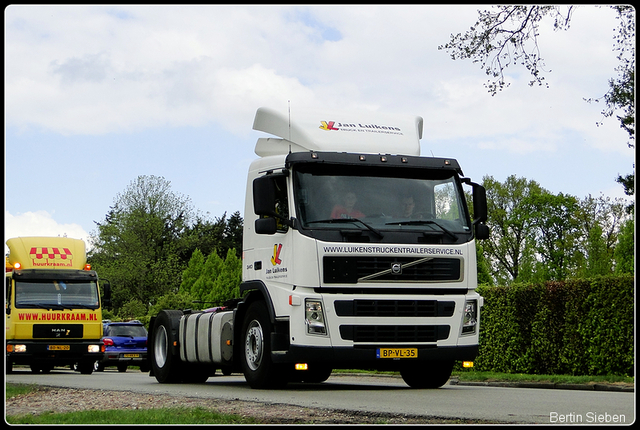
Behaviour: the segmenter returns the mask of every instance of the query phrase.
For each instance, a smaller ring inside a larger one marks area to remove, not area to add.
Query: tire
[[[99,372],[103,372],[104,370],[104,365],[101,363],[97,361],[94,364],[94,371]]]
[[[93,373],[94,367],[94,362],[92,361],[89,361],[85,362],[79,362],[77,368],[80,373],[85,375],[89,375]]]
[[[246,312],[242,328],[241,365],[246,380],[251,387],[256,389],[284,387],[288,381],[285,365],[277,365],[272,362],[271,355],[271,340],[272,326],[265,303],[260,300],[251,304]]]
[[[119,373],[125,373],[127,370],[128,366],[126,365],[119,364],[118,366],[117,364],[117,369]]]
[[[185,383],[194,383],[192,384],[204,383],[209,378],[212,368],[207,365],[190,363],[182,369],[182,381]],[[213,370],[215,374],[215,367]]]
[[[327,366],[311,364],[309,370],[303,372],[302,382],[309,383],[321,383],[326,381],[330,377],[332,372],[332,368]]]
[[[432,389],[439,388],[446,384],[451,375],[454,363],[453,361],[432,361],[428,362],[423,362],[405,367],[400,372],[402,377],[406,384],[412,388],[421,389]]]
[[[182,311],[170,310],[162,310],[155,319],[149,350],[151,364],[156,380],[161,383],[168,383],[181,382],[182,378],[182,369],[183,365],[178,354],[173,354],[173,345],[178,339],[179,322],[182,315]]]

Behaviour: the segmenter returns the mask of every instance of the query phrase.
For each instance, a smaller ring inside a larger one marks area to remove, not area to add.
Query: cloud
[[[60,224],[46,211],[27,212],[14,215],[5,210],[5,240],[15,237],[34,236],[63,236],[81,239],[89,246],[89,235],[79,224]],[[5,254],[9,251],[5,243]]]

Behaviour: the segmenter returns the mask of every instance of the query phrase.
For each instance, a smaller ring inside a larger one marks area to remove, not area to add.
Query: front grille
[[[350,340],[354,342],[367,343],[394,343],[435,342],[439,340],[443,340],[449,338],[450,326],[446,325],[426,326],[386,325],[340,325],[340,332],[342,340]]]
[[[424,282],[447,281],[461,281],[462,260],[454,258],[442,258],[384,257],[362,257],[324,256],[323,261],[323,279],[325,284],[340,283],[353,284],[365,282]]]
[[[350,316],[363,317],[449,317],[453,315],[455,308],[455,302],[451,301],[423,300],[372,300],[358,299],[356,300],[339,300],[334,302],[334,306],[337,316],[344,317]]]
[[[82,339],[84,326],[81,324],[34,324],[32,330],[33,338],[42,338],[62,340],[65,339]]]

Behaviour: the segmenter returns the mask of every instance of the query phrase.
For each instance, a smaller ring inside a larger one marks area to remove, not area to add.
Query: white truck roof
[[[384,154],[420,155],[420,140],[422,136],[423,121],[422,117],[387,115],[369,112],[329,112],[293,111],[289,114],[280,112],[273,109],[263,107],[258,109],[254,120],[253,129],[271,134],[279,138],[259,138],[255,150],[256,154],[261,157],[285,154],[290,152],[323,151]]]

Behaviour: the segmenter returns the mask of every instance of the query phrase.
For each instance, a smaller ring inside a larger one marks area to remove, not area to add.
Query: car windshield
[[[105,336],[128,337],[146,337],[147,333],[144,327],[140,325],[113,325],[108,327],[105,333]]]
[[[382,176],[379,171],[351,169],[342,171],[335,169],[327,171],[312,165],[296,172],[296,190],[297,216],[304,228],[360,228],[365,227],[376,231],[393,230],[430,230],[443,235],[459,233],[468,233],[470,230],[461,193],[453,172],[407,172],[413,176],[399,176],[400,172],[395,170],[396,176]]]
[[[78,308],[93,309],[99,308],[99,299],[97,286],[95,281],[64,281],[60,280],[48,281],[39,280],[37,281],[16,281],[15,288],[16,308],[69,309]]]

